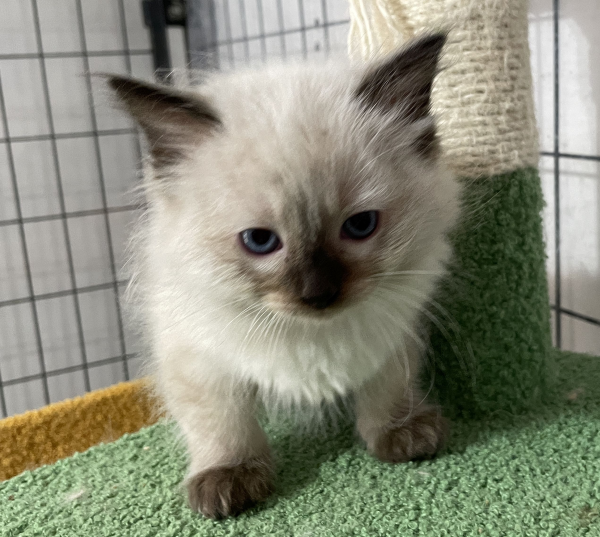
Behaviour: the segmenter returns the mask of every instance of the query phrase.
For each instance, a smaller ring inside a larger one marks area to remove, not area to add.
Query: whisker
[[[272,312],[272,316],[269,323],[267,325],[266,329],[262,335],[263,339],[269,342],[267,352],[267,356],[271,358],[272,354],[271,352],[273,341],[272,334],[274,334],[280,322],[282,317],[274,312]]]
[[[171,324],[167,325],[164,329],[166,330],[170,330],[179,324],[183,322],[193,316],[199,314],[199,310],[193,307],[192,311],[185,315],[174,320]],[[244,298],[239,298],[226,303],[218,307],[210,310],[211,312],[215,312],[226,308],[236,304],[247,300],[245,296]],[[193,305],[196,306],[197,304]]]
[[[251,305],[247,307],[230,320],[221,331],[218,335],[222,335],[230,325],[234,322],[239,318],[249,311],[258,307],[260,306],[257,304],[251,304]]]
[[[246,347],[246,343],[250,344],[253,332],[257,324],[263,319],[264,315],[269,313],[266,306],[262,305],[256,313],[253,318],[248,329],[244,338],[238,346],[238,351],[241,355],[243,353]]]
[[[375,273],[366,279],[376,279],[385,277],[398,276],[425,275],[429,275],[440,276],[446,274],[446,271],[442,270],[437,271],[417,270],[408,270],[404,271],[395,271]]]
[[[387,311],[382,311],[393,323],[398,324],[402,332],[407,335],[410,336],[421,351],[425,351],[426,347],[419,336],[414,332],[409,323],[404,320],[400,312],[396,312],[398,316],[393,316],[391,312]],[[386,299],[382,294],[381,298]]]
[[[287,328],[289,327],[290,323],[290,319],[289,317],[281,316],[282,320],[283,320],[279,329],[276,336],[273,348],[275,348],[274,349],[276,353],[279,345],[279,341],[281,337],[284,333],[284,331],[287,332]],[[283,337],[283,338],[285,342],[285,337]]]
[[[445,316],[454,335],[466,349],[472,364],[476,363],[475,357],[470,343],[463,338],[460,327],[457,322],[445,308],[434,299],[415,289],[407,288],[408,291],[422,298],[426,298],[426,303],[430,304],[434,307],[444,316]],[[472,384],[474,386],[476,381],[473,370],[469,370],[468,366],[465,361],[465,372],[471,372]],[[465,358],[457,355],[457,358],[464,360]]]
[[[448,331],[437,317],[425,307],[426,303],[425,301],[421,304],[410,299],[404,293],[398,293],[398,299],[405,301],[408,305],[413,307],[422,313],[435,325],[445,338],[450,345],[455,355],[459,361],[461,367],[467,374],[470,370],[465,360],[463,355],[457,347]],[[411,291],[411,289],[406,287],[401,290],[404,291]]]
[[[249,342],[251,342],[253,337],[258,334],[259,334],[265,324],[269,326],[270,319],[272,314],[265,305],[263,308],[262,313],[259,318],[258,322],[255,326],[252,332],[249,332]]]

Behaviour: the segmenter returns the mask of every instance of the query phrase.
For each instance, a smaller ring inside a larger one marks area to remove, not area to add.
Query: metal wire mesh
[[[111,0],[98,9],[113,9],[113,23],[119,28],[120,42],[97,46],[95,22],[88,0],[61,0],[60,4],[73,15],[76,46],[48,50],[44,30],[48,10],[37,0],[10,0],[25,21],[19,31],[32,37],[28,51],[0,50],[0,185],[3,201],[0,205],[0,259],[4,253],[0,287],[0,413],[5,416],[121,380],[129,379],[138,362],[135,341],[128,333],[121,309],[121,295],[126,282],[120,270],[122,248],[127,236],[127,221],[134,218],[137,208],[124,193],[134,185],[132,173],[139,158],[138,138],[132,125],[108,121],[99,112],[99,102],[88,74],[83,77],[85,120],[77,129],[66,129],[57,114],[56,93],[51,78],[54,60],[79,61],[80,72],[88,73],[96,60],[119,60],[119,66],[108,64],[108,70],[147,75],[152,71],[150,39],[141,47],[130,47],[132,20],[142,12],[140,3]],[[227,69],[256,64],[277,58],[314,58],[345,51],[349,21],[347,0],[187,0],[188,20],[189,63],[193,67],[212,66]],[[600,319],[564,306],[562,282],[561,235],[564,220],[561,216],[561,165],[565,158],[600,162],[600,155],[561,153],[560,104],[560,0],[553,0],[553,148],[540,154],[553,162],[554,208],[553,272],[554,288],[551,298],[554,315],[555,345],[562,347],[565,315],[600,328]],[[5,90],[16,83],[10,78],[23,62],[35,63],[38,91],[35,104],[45,118],[45,129],[18,129],[20,118]],[[47,153],[46,165],[32,176],[51,183],[52,203],[43,209],[32,210],[28,200],[32,187],[23,171],[23,160],[32,160],[41,146]],[[72,203],[79,193],[66,178],[79,170],[97,191],[96,203]],[[88,270],[96,261],[104,267],[91,277],[82,267],[82,251],[100,249],[103,255],[86,257]],[[132,169],[116,168],[112,163],[126,144]],[[57,344],[56,329],[67,327],[64,345]],[[145,67],[141,71],[133,66],[141,60]],[[100,370],[108,372],[100,382]],[[94,218],[95,226],[83,225]],[[69,359],[56,359],[63,352]],[[58,249],[61,263],[55,263]]]
[[[47,34],[43,29],[49,15],[47,8],[42,14],[37,0],[12,6],[13,13],[33,35],[33,52],[0,52],[0,113],[3,133],[0,137],[1,156],[5,157],[10,191],[2,185],[4,202],[0,222],[5,260],[0,312],[3,321],[0,370],[0,412],[4,416],[96,388],[100,385],[130,378],[130,362],[136,354],[128,349],[121,309],[121,292],[125,281],[120,277],[116,252],[123,245],[115,243],[115,231],[122,235],[122,222],[111,215],[133,215],[136,209],[124,196],[114,196],[107,184],[106,166],[112,157],[109,145],[104,147],[102,141],[110,138],[118,145],[124,142],[132,146],[134,161],[139,159],[139,146],[134,128],[101,128],[98,123],[98,104],[89,73],[94,69],[89,58],[122,59],[124,72],[132,73],[131,57],[152,57],[150,48],[130,50],[124,0],[117,0],[113,6],[121,38],[120,47],[101,50],[89,49],[86,24],[90,24],[89,4],[74,0],[66,6],[76,23],[73,33],[79,40],[71,50],[46,51]],[[77,61],[84,80],[82,93],[87,111],[87,129],[65,130],[63,117],[57,127],[56,80],[50,81],[52,62],[57,59]],[[35,71],[39,84],[38,104],[45,116],[44,132],[20,135],[12,133],[22,122],[15,99],[19,82],[4,75],[6,71],[17,73],[24,65]],[[19,172],[24,159],[31,158],[40,147],[47,151],[49,168],[37,170],[44,180],[52,181],[53,212],[31,210],[31,194]],[[97,200],[84,209],[72,210],[73,184],[69,184],[69,196],[65,194],[64,168],[80,166],[78,160],[87,157],[96,171]],[[92,256],[85,257],[86,244],[74,246],[75,238],[103,251],[104,281],[87,285],[81,282],[92,279],[84,265],[99,261]],[[63,316],[73,327],[70,349],[53,341],[53,321]],[[102,311],[114,319],[113,330],[100,336],[117,341],[115,345],[105,345],[94,328]],[[82,140],[90,150],[85,156],[71,153],[63,141]],[[111,371],[107,379],[94,378],[98,369],[120,363],[121,374]],[[64,350],[71,355],[61,368],[48,356]],[[103,234],[80,232],[92,218],[98,219],[93,227],[103,230]],[[26,283],[19,287],[16,277],[11,283],[11,270],[17,266]],[[44,245],[43,234],[53,235],[54,244]],[[15,367],[14,363],[22,360],[36,363],[25,367]],[[6,100],[7,86],[13,95],[13,107]],[[117,351],[113,356],[101,352],[112,346]],[[25,352],[32,338],[34,342],[32,352]],[[63,278],[53,273],[57,268],[65,273]],[[100,353],[93,345],[102,342]],[[32,374],[22,374],[26,369],[34,370]],[[45,246],[59,251],[45,251]],[[124,191],[133,185],[123,185]],[[9,199],[13,207],[6,207]]]
[[[290,3],[279,0],[224,0],[220,2],[202,0],[188,3],[190,56],[192,67],[201,68],[209,66],[227,69],[256,64],[275,59],[324,57],[333,52],[345,52],[347,44],[347,33],[349,25],[348,3],[344,0],[296,0]]]

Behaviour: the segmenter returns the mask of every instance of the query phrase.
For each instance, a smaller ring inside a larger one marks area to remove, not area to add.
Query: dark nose
[[[299,301],[308,306],[320,310],[324,309],[332,305],[339,297],[343,288],[343,281],[345,277],[345,268],[341,262],[330,256],[323,249],[317,249],[298,268],[297,276],[294,280],[294,285]]]
[[[306,305],[312,307],[316,309],[324,309],[334,303],[339,296],[340,292],[339,290],[332,290],[317,295],[309,296],[305,296],[301,297],[301,301]]]

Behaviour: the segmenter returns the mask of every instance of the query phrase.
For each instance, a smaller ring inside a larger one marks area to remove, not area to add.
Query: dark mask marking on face
[[[341,262],[327,253],[323,247],[318,247],[304,258],[292,271],[289,278],[293,291],[301,302],[305,305],[317,309],[324,309],[330,306],[340,297],[345,279],[347,275],[347,270]]]

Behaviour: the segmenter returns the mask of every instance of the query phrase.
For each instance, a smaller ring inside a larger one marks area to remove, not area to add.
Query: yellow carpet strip
[[[119,384],[92,392],[80,397],[53,404],[40,409],[0,420],[0,480],[5,480],[27,470],[52,463],[98,444],[114,441],[126,433],[131,433],[155,422],[158,416],[154,409],[153,400],[148,389],[148,381],[143,379]]]

